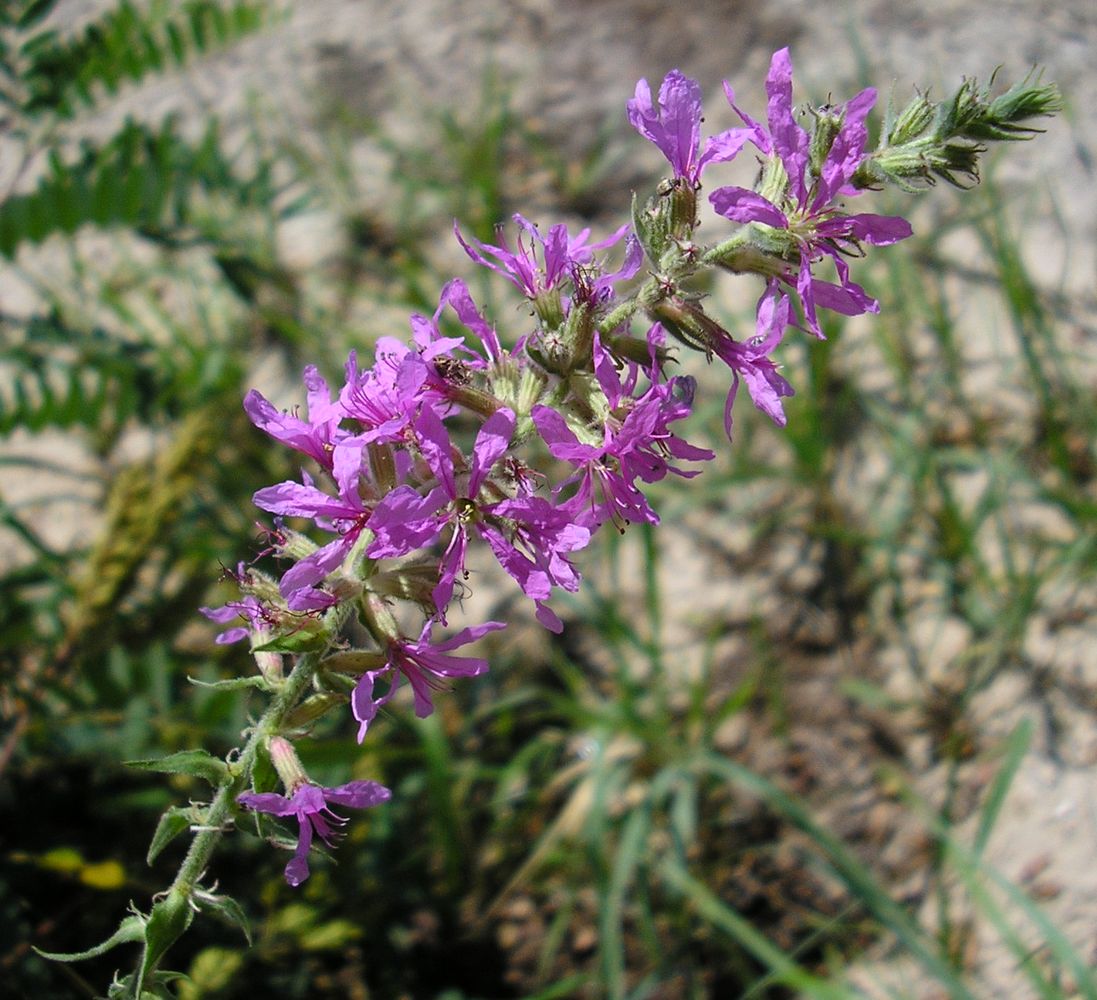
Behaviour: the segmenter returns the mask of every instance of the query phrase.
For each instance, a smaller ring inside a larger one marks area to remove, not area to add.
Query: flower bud
[[[260,674],[269,682],[276,684],[283,680],[283,662],[282,655],[274,652],[264,651],[254,651],[253,655]],[[272,636],[256,635],[257,644],[261,645],[270,640]]]
[[[281,736],[270,737],[268,747],[272,763],[290,796],[299,788],[308,783],[308,777],[291,743]]]
[[[841,129],[844,113],[842,108],[829,105],[811,109],[815,119],[809,151],[810,167],[815,176],[821,175],[832,146]]]
[[[936,116],[936,106],[924,95],[918,94],[899,115],[887,133],[887,141],[889,145],[900,145],[911,142],[924,134],[931,126]]]

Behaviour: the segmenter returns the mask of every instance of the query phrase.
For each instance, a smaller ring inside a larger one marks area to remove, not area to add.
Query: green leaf
[[[186,979],[179,984],[178,1000],[198,1000],[202,997],[213,996],[227,987],[243,965],[244,956],[241,952],[220,947],[211,947],[203,950],[196,956],[190,966]]]
[[[329,639],[325,635],[301,630],[284,636],[280,636],[264,644],[253,647],[252,652],[298,653],[322,650],[327,646]]]
[[[980,815],[972,849],[972,853],[976,863],[980,860],[1018,769],[1030,745],[1033,730],[1032,719],[1023,719],[1010,735],[1006,745],[1005,758],[989,789]]]
[[[48,959],[63,962],[81,961],[100,956],[120,944],[145,940],[146,918],[136,913],[123,919],[115,933],[104,942],[86,951],[75,953],[52,953],[34,949],[37,953]]]
[[[166,845],[190,827],[193,821],[191,810],[173,806],[162,814],[153,837],[146,858],[147,862],[150,866]]]
[[[81,155],[70,163],[55,156],[34,189],[8,198],[0,204],[0,254],[13,257],[23,243],[38,243],[57,233],[71,233],[85,224],[131,226],[153,235],[166,229],[169,205],[177,227],[192,224],[192,202],[218,192],[233,198],[241,207],[268,206],[274,197],[270,172],[261,164],[248,176],[241,176],[222,151],[218,126],[214,121],[197,147],[180,137],[175,121],[170,119],[156,131],[130,120],[102,146],[84,142]]]
[[[59,0],[33,0],[25,9],[19,17],[16,23],[17,28],[25,30],[32,27],[46,17],[56,5]]]
[[[382,653],[363,650],[347,650],[335,652],[321,660],[321,667],[340,673],[353,674],[361,674],[367,671],[379,669],[386,661],[386,656]]]
[[[227,777],[227,768],[223,761],[202,750],[187,750],[157,759],[126,761],[127,766],[142,770],[169,773],[185,774],[203,778],[216,788],[224,783]]]
[[[211,896],[202,896],[199,901],[200,905],[220,918],[226,923],[242,931],[250,948],[252,942],[250,924],[243,910],[235,900],[228,896]]]
[[[751,922],[731,909],[702,882],[694,878],[678,863],[669,859],[660,867],[660,873],[667,884],[687,898],[705,919],[738,942],[771,970],[774,980],[795,990],[798,995],[836,1000],[849,1000],[850,994],[848,990],[818,978],[800,966],[790,957],[766,938]]]
[[[198,687],[222,690],[236,690],[252,688],[257,688],[267,691],[273,690],[272,686],[260,674],[248,677],[224,679],[210,682],[191,677],[187,678],[188,682]]]
[[[195,912],[187,895],[178,889],[171,891],[155,904],[145,926],[145,948],[135,992],[139,997],[144,980],[152,976],[161,958],[189,927]]]
[[[161,70],[169,56],[179,65],[207,52],[216,45],[222,46],[254,32],[270,17],[271,4],[238,2],[226,9],[220,0],[191,0],[179,9],[166,13],[139,9],[129,0],[123,0],[72,36],[61,38],[53,31],[41,33],[24,44],[22,53],[29,61],[20,78],[29,95],[21,108],[26,115],[74,116],[79,105],[93,106],[100,92],[114,93],[125,78],[136,81]],[[56,0],[39,0],[20,18],[20,27],[30,27],[44,16]]]

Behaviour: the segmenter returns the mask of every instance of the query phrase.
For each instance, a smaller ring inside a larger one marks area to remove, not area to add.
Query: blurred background
[[[192,684],[253,672],[246,650],[218,647],[196,607],[232,598],[221,572],[263,547],[251,493],[298,472],[296,459],[249,426],[239,403],[252,386],[287,410],[304,403],[299,373],[310,362],[337,382],[348,350],[407,333],[409,312],[432,313],[445,280],[461,275],[510,340],[524,332],[517,302],[466,258],[451,236],[452,220],[484,240],[512,214],[610,233],[660,178],[660,155],[628,129],[623,106],[641,75],[655,86],[672,66],[702,82],[710,132],[733,124],[719,85],[726,78],[746,111],[764,115],[764,75],[773,49],[792,46],[799,101],[842,101],[869,84],[901,106],[918,87],[944,99],[966,74],[1010,84],[1038,66],[1064,90],[1066,109],[1034,142],[991,151],[976,190],[866,196],[861,210],[910,216],[917,236],[855,264],[854,276],[881,300],[880,316],[830,320],[825,344],[787,336],[780,358],[796,390],[784,431],[742,406],[731,446],[722,433],[723,377],[692,366],[703,388],[687,437],[719,452],[701,478],[654,489],[661,527],[605,537],[583,555],[584,592],[558,606],[567,629],[549,637],[486,564],[476,578],[467,622],[503,617],[512,625],[489,650],[491,673],[448,694],[428,721],[395,702],[359,748],[345,719],[327,719],[301,748],[311,774],[329,785],[369,777],[393,787],[393,803],[353,819],[339,852],[296,891],[282,881],[283,856],[246,831],[226,838],[210,875],[250,916],[253,940],[207,916],[173,951],[180,997],[484,998],[1097,997],[1097,802],[1096,371],[1095,14],[1087,2],[700,2],[684,8],[640,0],[302,0],[270,3],[7,0],[0,12],[0,980],[11,997],[96,997],[131,959],[122,951],[66,967],[31,951],[81,951],[112,934],[131,899],[141,907],[173,877],[183,840],[144,862],[160,814],[205,794],[193,779],[136,773],[122,763],[200,746],[223,755],[248,723],[248,696]],[[750,329],[757,285],[725,275],[707,290],[730,329]]]

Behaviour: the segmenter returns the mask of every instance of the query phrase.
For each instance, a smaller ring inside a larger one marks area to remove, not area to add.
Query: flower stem
[[[177,874],[166,895],[191,899],[223,834],[236,797],[248,783],[262,745],[270,737],[278,734],[286,719],[309,687],[320,662],[320,653],[301,653],[292,671],[278,689],[270,706],[250,732],[242,749],[234,761],[228,763],[228,776],[215,795],[206,813],[205,822],[197,831]]]

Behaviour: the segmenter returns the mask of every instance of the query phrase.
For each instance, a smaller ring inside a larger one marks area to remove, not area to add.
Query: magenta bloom
[[[386,663],[380,669],[363,673],[351,697],[352,712],[359,723],[358,743],[362,741],[379,708],[390,700],[405,676],[413,689],[415,714],[422,719],[433,712],[431,692],[442,687],[446,678],[476,676],[489,670],[487,659],[451,655],[450,651],[474,641],[483,635],[506,627],[505,623],[492,621],[462,630],[447,640],[437,644],[430,642],[434,620],[427,620],[418,640],[400,639],[389,643]],[[388,689],[380,698],[373,695],[377,679],[386,676],[392,679]]]
[[[237,802],[249,809],[282,817],[295,816],[299,824],[299,837],[294,856],[285,868],[285,877],[289,885],[296,887],[309,877],[308,855],[315,832],[329,847],[333,847],[340,827],[346,824],[346,819],[331,811],[329,803],[358,809],[367,808],[383,803],[391,798],[391,791],[377,782],[361,780],[352,782],[333,788],[322,787],[311,784],[302,784],[290,798],[274,793],[243,793],[237,797]]]
[[[249,391],[245,397],[244,407],[253,424],[280,442],[311,457],[324,468],[331,471],[331,447],[348,434],[338,428],[343,415],[337,404],[331,400],[328,386],[315,367],[310,365],[304,370],[304,380],[307,390],[307,405],[308,419],[304,420],[294,415],[278,410],[256,390]]]
[[[433,542],[448,524],[452,526],[452,533],[440,566],[440,580],[433,593],[433,599],[443,625],[457,575],[463,571],[471,524],[477,520],[477,497],[493,466],[507,450],[516,423],[511,410],[502,407],[486,421],[477,436],[467,480],[459,484],[453,457],[453,447],[443,422],[429,407],[424,409],[415,425],[421,451],[439,485],[423,496],[411,487],[403,486],[390,491],[377,506],[368,522],[375,539],[368,548],[371,559],[397,557]]]
[[[750,137],[746,129],[729,130],[707,139],[702,152],[700,141],[702,114],[701,90],[696,82],[675,69],[666,74],[659,91],[659,107],[655,107],[647,80],[642,78],[636,85],[634,97],[626,103],[629,121],[640,134],[657,146],[674,169],[676,176],[696,186],[704,169],[711,163],[731,161]]]
[[[534,299],[558,286],[562,279],[575,277],[576,270],[591,265],[594,260],[594,252],[616,245],[630,228],[626,224],[609,237],[597,243],[587,244],[591,229],[586,228],[574,237],[569,237],[565,224],[555,224],[544,237],[537,226],[519,214],[514,214],[513,220],[525,233],[529,242],[527,247],[520,234],[516,239],[517,251],[512,251],[507,243],[501,226],[497,228],[498,245],[488,244],[472,239],[473,246],[463,238],[455,221],[454,232],[459,242],[472,260],[497,272],[515,285],[527,298]]]
[[[218,634],[215,639],[216,644],[232,644],[250,636],[253,632],[267,623],[269,613],[255,595],[245,595],[241,601],[229,602],[221,608],[202,607],[198,609],[206,618],[219,624],[225,624],[238,618],[242,619],[249,624],[230,628]]]
[[[781,427],[787,422],[780,399],[795,394],[792,386],[779,373],[776,365],[768,356],[780,341],[789,319],[790,306],[788,297],[772,282],[759,301],[757,312],[757,335],[746,343],[737,342],[730,335],[714,340],[711,350],[733,370],[733,382],[726,400],[724,417],[725,429],[729,439],[732,433],[732,410],[741,378],[745,383],[755,405]]]
[[[465,282],[458,277],[449,281],[443,288],[433,317],[429,319],[419,314],[414,314],[410,317],[414,340],[425,361],[430,362],[430,370],[434,375],[433,384],[444,392],[446,382],[439,374],[439,366],[436,360],[443,357],[457,360],[455,354],[459,351],[469,359],[465,362],[473,369],[482,369],[500,359],[504,353],[495,330],[483,317],[473,300]],[[445,337],[438,326],[440,318],[447,305],[453,309],[461,323],[480,340],[481,348],[479,352],[464,343],[465,337]]]
[[[600,445],[581,441],[559,412],[542,404],[532,408],[531,417],[554,457],[575,465],[577,472],[557,488],[557,492],[570,484],[578,483],[577,491],[564,507],[579,523],[594,530],[608,519],[619,525],[640,521],[656,524],[660,520],[634,481],[657,482],[671,472],[689,479],[697,473],[676,468],[667,461],[667,457],[691,461],[713,459],[713,452],[695,447],[675,437],[667,428],[670,422],[687,417],[692,407],[693,379],[675,378],[666,383],[653,383],[642,396],[635,398],[636,368],[632,365],[626,381],[621,380],[610,356],[595,335],[593,355],[596,376],[605,395],[609,410]]]
[[[423,394],[422,389],[428,377],[427,367],[423,358],[396,338],[382,337],[376,342],[374,367],[359,371],[356,351],[350,351],[345,370],[345,384],[340,393],[339,400],[343,413],[358,422],[363,432],[358,439],[363,443],[400,441],[413,420]]]
[[[788,232],[799,251],[798,273],[784,280],[795,289],[802,305],[807,329],[816,336],[822,336],[816,312],[817,305],[849,315],[878,311],[878,303],[850,279],[843,253],[859,253],[860,242],[886,246],[912,235],[910,224],[900,217],[845,213],[835,199],[859,193],[848,184],[864,156],[867,134],[865,120],[876,99],[876,90],[867,88],[834,113],[841,123],[822,164],[812,170],[809,134],[794,120],[792,98],[792,65],[787,47],[774,54],[766,84],[768,103],[768,130],[735,107],[733,90],[725,83],[728,101],[748,126],[737,132],[749,138],[765,155],[778,158],[787,177],[787,188],[779,204],[754,191],[739,187],[721,187],[709,196],[716,212],[733,221],[759,224]],[[833,260],[840,281],[836,284],[815,278],[811,268],[825,257]]]
[[[256,506],[279,515],[311,518],[322,529],[336,533],[338,538],[296,563],[282,578],[280,588],[291,610],[300,611],[319,609],[329,603],[326,597],[312,586],[340,566],[365,528],[371,510],[360,494],[360,479],[364,470],[362,458],[363,445],[359,438],[342,443],[334,449],[332,467],[339,495],[332,496],[315,486],[306,474],[304,484],[287,481],[257,491],[252,499]]]

